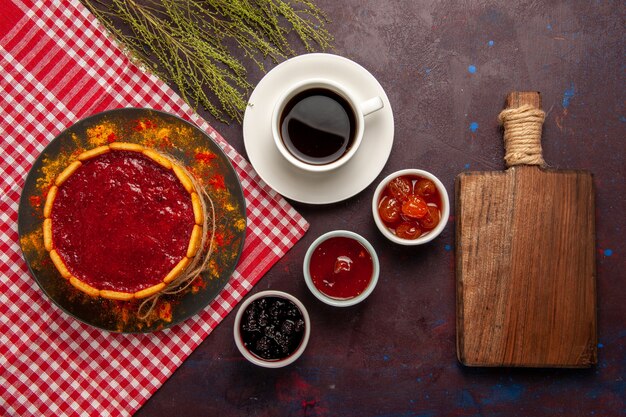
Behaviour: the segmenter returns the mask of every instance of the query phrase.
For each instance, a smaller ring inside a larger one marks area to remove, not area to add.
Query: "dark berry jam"
[[[288,357],[298,349],[303,339],[305,331],[305,323],[303,315],[299,308],[290,300],[278,297],[265,297],[253,301],[243,313],[240,330],[243,343],[247,350],[256,356],[264,360],[274,361],[283,359]]]
[[[337,236],[329,238],[321,243],[315,249],[311,257],[309,270],[313,283],[317,289],[329,297],[337,299],[349,299],[360,295],[368,286],[371,282],[374,268],[371,253],[359,242],[353,238]]]

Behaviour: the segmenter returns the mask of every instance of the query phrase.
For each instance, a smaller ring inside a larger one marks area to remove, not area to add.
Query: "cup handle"
[[[381,98],[377,96],[370,99],[362,103],[360,107],[361,107],[361,111],[364,117],[370,114],[383,108],[384,104]]]

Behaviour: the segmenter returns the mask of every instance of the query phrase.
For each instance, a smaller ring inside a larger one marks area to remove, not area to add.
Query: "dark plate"
[[[22,251],[31,272],[43,292],[60,308],[80,321],[105,330],[128,333],[135,332],[151,332],[170,327],[196,314],[209,305],[225,286],[235,269],[244,244],[246,223],[245,202],[239,179],[228,158],[217,143],[194,125],[176,116],[151,109],[123,108],[97,114],[80,121],[61,133],[43,150],[28,174],[20,200],[18,216],[18,230]],[[80,152],[112,141],[119,141],[139,143],[170,154],[182,161],[205,185],[215,205],[217,223],[210,268],[194,281],[193,285],[179,294],[161,296],[147,319],[139,319],[139,301],[122,302],[90,297],[75,289],[57,272],[43,246],[42,230],[44,197],[57,174]]]

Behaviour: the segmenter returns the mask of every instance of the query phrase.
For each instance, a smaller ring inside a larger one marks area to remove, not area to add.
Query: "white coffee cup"
[[[291,164],[301,169],[312,172],[323,172],[333,170],[348,162],[357,151],[363,139],[365,127],[365,117],[370,114],[383,108],[384,104],[381,98],[377,96],[364,101],[357,99],[353,91],[346,87],[328,79],[318,78],[313,78],[305,80],[293,85],[281,94],[274,107],[271,124],[273,137],[276,145],[283,157]],[[330,162],[319,164],[308,162],[294,155],[287,147],[281,133],[281,125],[284,111],[292,99],[301,93],[316,89],[325,89],[337,95],[344,100],[353,116],[353,133],[349,141],[348,148],[336,159]]]

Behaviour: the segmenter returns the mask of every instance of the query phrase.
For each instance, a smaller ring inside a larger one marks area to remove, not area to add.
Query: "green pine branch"
[[[177,86],[183,98],[193,107],[202,106],[219,120],[226,122],[230,119],[241,122],[247,103],[246,98],[252,87],[248,81],[244,58],[248,59],[265,72],[263,62],[268,59],[275,63],[296,54],[290,41],[293,32],[308,52],[332,48],[333,36],[323,27],[329,21],[324,14],[311,0],[295,0],[290,3],[279,0],[113,0],[108,5],[100,0],[81,0],[118,41],[134,62],[168,82]],[[116,24],[127,28],[122,30]]]

